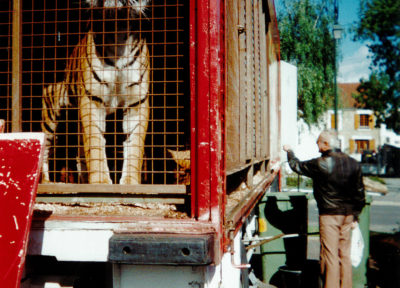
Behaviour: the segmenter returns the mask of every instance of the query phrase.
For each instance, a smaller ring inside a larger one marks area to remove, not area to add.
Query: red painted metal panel
[[[0,244],[0,279],[1,287],[8,288],[19,287],[19,283],[22,275],[26,252],[28,239],[36,192],[39,180],[41,163],[41,157],[43,150],[44,134],[34,133],[19,133],[15,134],[0,134]]]
[[[224,1],[210,1],[210,21],[209,26],[210,48],[210,143],[210,160],[212,164],[210,173],[211,189],[211,219],[221,233],[221,248],[224,240],[223,227],[225,208],[226,187],[225,182],[226,177],[225,164],[225,95],[225,39],[224,16],[225,6]]]
[[[202,1],[191,1],[190,31],[191,63],[191,121],[192,159],[192,214],[199,219],[220,224],[223,213],[224,178],[224,129],[223,114],[225,109],[223,93],[224,83],[224,39],[223,16],[223,1]],[[210,210],[217,211],[212,218]]]
[[[196,15],[197,5],[197,0],[191,0],[190,5],[190,34],[189,38],[190,44],[190,86],[191,92],[190,97],[190,104],[191,126],[190,134],[191,140],[191,214],[193,218],[198,218],[199,214],[198,207],[198,195],[197,172],[198,168],[197,145],[197,128],[196,130],[197,120],[196,108],[197,100],[197,63],[197,50],[198,52],[197,43],[197,19]]]
[[[190,35],[191,99],[191,117],[192,169],[191,189],[192,195],[192,215],[201,221],[211,221],[217,231],[217,239],[221,251],[223,242],[223,225],[225,190],[224,123],[223,119],[225,110],[224,95],[224,25],[223,21],[224,1],[197,0],[199,1],[191,1],[190,14]]]
[[[192,97],[191,101],[192,126],[192,150],[195,157],[192,166],[195,169],[193,174],[196,178],[192,185],[193,192],[192,196],[194,201],[195,211],[194,216],[201,220],[210,220],[210,129],[210,111],[209,102],[210,93],[209,89],[210,83],[209,56],[209,1],[192,1],[191,10],[195,9],[196,13],[194,17],[190,21],[194,22],[195,42],[192,46],[192,58],[195,63],[192,71]]]

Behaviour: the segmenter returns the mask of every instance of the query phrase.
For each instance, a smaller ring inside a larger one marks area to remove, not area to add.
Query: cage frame
[[[242,202],[231,211],[226,211],[227,194],[226,189],[228,175],[236,171],[227,171],[226,164],[226,68],[226,51],[227,47],[226,30],[226,1],[199,1],[191,0],[189,6],[189,49],[190,105],[190,123],[191,181],[190,186],[180,185],[154,185],[150,188],[145,185],[135,185],[123,187],[119,184],[111,185],[87,186],[83,185],[78,190],[74,183],[70,186],[66,185],[61,190],[53,191],[47,186],[39,184],[39,193],[56,195],[67,194],[75,196],[79,193],[86,193],[92,190],[105,191],[103,197],[107,193],[121,189],[119,194],[151,194],[155,202],[165,198],[172,199],[179,198],[189,202],[190,212],[190,217],[198,221],[212,223],[220,236],[219,240],[226,244],[229,237],[227,232],[223,232],[226,227],[234,231],[240,228],[242,219],[248,213],[275,178],[276,173],[268,173],[260,186],[254,187],[254,192],[247,200]],[[12,47],[13,51],[12,62],[12,105],[13,109],[12,122],[12,132],[21,131],[21,115],[22,55],[21,10],[22,0],[13,0],[13,32]],[[277,155],[279,140],[279,131],[272,135],[261,134],[262,140],[269,143],[269,156],[265,158],[253,159],[245,165],[237,168],[237,171],[249,170],[253,169],[254,165],[261,165],[266,173],[271,156]],[[271,34],[268,40],[273,48],[270,53],[274,55],[275,59],[266,58],[268,63],[279,61],[279,39],[273,0],[257,0],[268,8],[271,16],[268,29]],[[277,106],[268,106],[268,110],[280,116],[278,96]],[[270,143],[271,136],[277,139],[275,143]],[[131,201],[137,201],[137,197],[133,197]],[[278,82],[279,86],[279,75],[277,75]],[[279,63],[277,68],[279,72]],[[153,197],[158,195],[162,197]]]

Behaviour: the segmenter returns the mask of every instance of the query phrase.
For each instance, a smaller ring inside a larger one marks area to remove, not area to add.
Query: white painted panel
[[[107,261],[109,246],[109,240],[114,233],[110,230],[64,230],[60,229],[46,230],[31,230],[30,240],[28,248],[28,254],[33,255],[55,256],[60,261],[93,261],[100,262]]]
[[[113,288],[171,288],[175,288],[179,287],[186,288],[204,288],[204,271],[205,267],[175,266],[144,265],[128,265],[120,264],[122,265],[115,264],[113,268]]]

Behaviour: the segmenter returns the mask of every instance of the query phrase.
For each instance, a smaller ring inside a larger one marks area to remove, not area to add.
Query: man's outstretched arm
[[[289,145],[284,145],[283,148],[284,151],[287,152],[287,157],[290,168],[295,172],[299,174],[311,177],[315,174],[318,169],[315,159],[314,159],[307,161],[300,161],[295,155],[293,151]]]

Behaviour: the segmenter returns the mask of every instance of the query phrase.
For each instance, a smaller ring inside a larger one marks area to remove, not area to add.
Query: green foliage
[[[352,95],[357,101],[358,107],[363,108],[368,108],[373,110],[376,117],[376,122],[378,126],[381,123],[385,123],[388,117],[385,111],[388,110],[388,104],[391,101],[389,96],[386,92],[389,86],[389,79],[385,73],[378,73],[374,72],[370,75],[369,80],[361,79],[359,87],[357,88],[358,94]]]
[[[377,176],[369,176],[367,177],[373,181],[378,182],[382,184],[386,184],[386,182],[381,178]]]
[[[311,188],[313,184],[312,181],[312,179],[304,176],[300,176],[296,174],[291,174],[293,175],[288,175],[286,178],[286,185],[289,187],[302,187]]]
[[[361,94],[355,97],[362,107],[374,110],[378,120],[377,124],[384,123],[398,133],[400,132],[400,30],[400,0],[363,0],[360,4],[360,20],[354,29],[355,33],[355,40],[363,40],[368,42],[367,46],[372,54],[372,63],[370,68],[372,72],[368,80],[362,79],[361,84],[357,91]]]
[[[287,176],[286,181],[286,185],[290,187],[295,187],[299,186],[299,178],[296,174],[296,176]]]
[[[298,70],[298,108],[301,112],[303,118],[308,124],[317,123],[320,117],[330,106],[333,102],[333,85],[334,77],[335,45],[332,37],[333,15],[333,8],[332,1],[325,1],[297,0],[287,1],[283,0],[281,9],[278,12],[278,21],[281,45],[281,59],[297,66]]]

